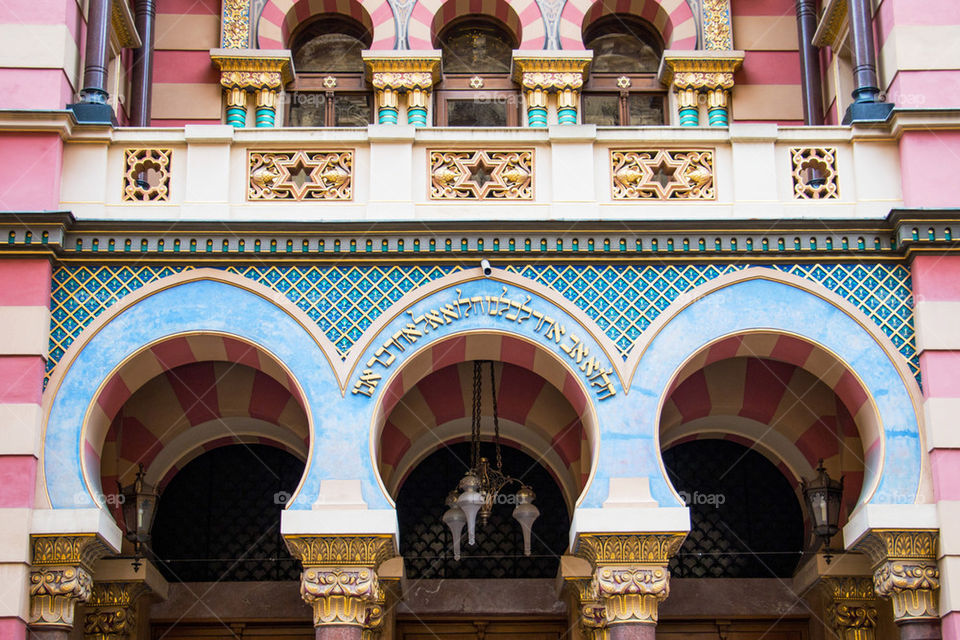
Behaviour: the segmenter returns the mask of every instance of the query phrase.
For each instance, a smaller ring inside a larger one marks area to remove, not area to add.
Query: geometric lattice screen
[[[671,574],[676,577],[719,578],[791,578],[802,554],[803,518],[801,506],[788,480],[765,456],[736,443],[720,440],[696,440],[677,445],[663,452],[664,464],[671,482],[690,508],[691,530],[679,552],[670,562]]]
[[[742,269],[749,265],[559,265],[538,265],[504,266],[508,270],[556,290],[591,317],[626,356],[642,332],[679,295],[719,276]],[[258,266],[224,268],[280,292],[307,314],[344,355],[383,311],[409,291],[462,268],[455,265]],[[775,264],[768,267],[819,283],[856,306],[890,338],[918,377],[910,272],[903,265],[884,263],[858,263],[850,264]],[[50,353],[47,363],[48,375],[83,328],[117,300],[148,283],[194,267],[190,266],[64,265],[53,270]]]
[[[287,499],[296,488],[304,469],[304,463],[292,455],[277,448],[261,445],[230,445],[209,451],[192,460],[173,477],[160,495],[151,543],[159,569],[169,581],[185,582],[256,581],[294,581],[300,578],[300,563],[289,554],[280,532],[280,514]]]

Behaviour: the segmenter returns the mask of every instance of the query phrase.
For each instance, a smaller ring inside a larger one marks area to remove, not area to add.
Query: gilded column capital
[[[571,593],[576,603],[576,619],[581,632],[587,640],[606,640],[606,611],[593,579],[588,577],[565,578],[565,588]]]
[[[631,624],[657,624],[659,603],[669,596],[669,570],[667,565],[671,557],[677,553],[687,533],[669,532],[644,534],[578,534],[575,543],[575,554],[589,561],[595,568],[591,587],[603,606],[606,625]]]
[[[873,586],[879,597],[892,600],[895,619],[898,623],[919,620],[933,620],[939,618],[938,607],[940,580],[936,554],[938,530],[881,530],[872,530],[856,547],[869,556],[874,566]]]
[[[396,554],[393,535],[291,535],[284,537],[290,552],[302,561],[301,597],[313,607],[314,625],[346,625],[363,626],[373,633],[378,629],[385,611],[385,595],[375,570],[386,560]]]
[[[519,54],[514,51],[512,75],[515,81],[528,91],[560,92],[580,90],[586,80],[589,67],[592,60],[592,55],[558,56],[542,52],[538,55]]]
[[[596,567],[608,564],[666,564],[679,549],[687,535],[682,532],[625,534],[587,533],[577,535],[575,543],[575,555],[584,558]]]
[[[728,50],[720,51],[668,51],[664,55],[659,72],[660,81],[667,86],[671,86],[676,90],[693,89],[699,91],[722,89],[729,91],[734,85],[734,73],[742,64],[745,52]]]
[[[125,640],[136,630],[136,603],[138,598],[149,591],[149,587],[143,582],[96,582],[93,587],[92,595],[87,603],[87,610],[84,616],[84,640]]]
[[[221,85],[226,89],[239,89],[247,91],[257,91],[265,89],[273,91],[278,91],[293,78],[294,70],[292,59],[289,50],[268,51],[244,49],[212,49],[210,53],[211,59],[221,71]]]
[[[32,561],[29,591],[31,600],[30,615],[30,626],[41,628],[73,628],[76,603],[88,601],[93,591],[92,564],[109,551],[105,543],[95,534],[76,535],[31,535]]]
[[[827,609],[827,621],[833,628],[840,640],[874,640],[878,614],[876,597],[872,578],[868,576],[832,576],[822,578],[821,583],[829,598]]]
[[[363,56],[367,78],[374,88],[380,91],[388,89],[399,93],[414,90],[430,90],[440,79],[441,56],[439,51],[409,52],[378,52],[364,51]]]

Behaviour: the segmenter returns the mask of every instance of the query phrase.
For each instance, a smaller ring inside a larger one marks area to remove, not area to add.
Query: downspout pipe
[[[110,0],[89,0],[88,7],[83,83],[78,102],[67,106],[75,113],[78,123],[105,124],[117,124],[112,108],[109,103],[109,95],[106,89],[107,73],[108,40],[110,20]]]
[[[874,39],[872,15],[870,0],[848,0],[849,21],[854,61],[854,78],[855,88],[852,93],[854,100],[848,108],[843,120],[843,124],[850,124],[860,122],[882,122],[888,119],[893,109],[893,103],[880,102],[880,93],[876,62],[877,56]]]
[[[796,0],[796,10],[799,45],[799,53],[802,75],[802,92],[804,121],[804,125],[822,125],[824,121],[821,73],[818,48],[812,43],[817,24],[816,0]]]
[[[141,47],[135,50],[132,73],[132,85],[130,125],[137,127],[150,127],[151,115],[152,91],[152,76],[154,56],[156,0],[136,0],[135,9],[135,17],[136,27],[141,40]]]

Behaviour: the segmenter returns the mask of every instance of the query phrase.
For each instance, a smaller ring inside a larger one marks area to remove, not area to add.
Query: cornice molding
[[[275,262],[326,261],[385,262],[449,262],[471,257],[503,256],[514,262],[554,260],[614,263],[624,261],[796,262],[865,259],[876,261],[904,261],[919,253],[959,253],[960,210],[896,210],[883,221],[784,220],[773,223],[761,220],[662,221],[555,223],[391,223],[369,224],[168,222],[77,221],[69,212],[39,213],[0,213],[0,258],[36,254],[63,261],[123,262],[148,260],[170,262],[223,263],[270,260]]]
[[[133,14],[126,0],[112,0],[111,5],[111,21],[112,27],[117,36],[118,41],[121,47],[126,48],[138,48],[142,46],[142,42],[136,28]]]
[[[827,46],[836,49],[841,45],[847,31],[848,17],[848,9],[847,0],[825,0],[818,25],[813,38],[813,44],[819,47]]]
[[[258,89],[262,88],[279,89],[284,84],[293,79],[295,71],[290,50],[226,49],[210,49],[211,60],[221,70],[221,84],[227,88]]]
[[[736,50],[693,51],[666,50],[663,56],[658,73],[658,77],[662,84],[682,89],[690,87],[698,89],[732,88],[734,83],[733,74],[743,63],[745,52]]]

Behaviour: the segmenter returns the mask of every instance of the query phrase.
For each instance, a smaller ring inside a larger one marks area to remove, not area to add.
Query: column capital
[[[241,89],[251,91],[266,89],[277,91],[293,78],[295,72],[290,50],[221,49],[210,49],[211,59],[221,71],[221,85],[227,89]]]
[[[382,620],[385,596],[376,571],[381,564],[396,553],[393,535],[388,534],[354,535],[285,535],[285,541],[292,554],[301,560],[303,567],[301,578],[301,597],[313,607],[314,626],[341,625],[366,627],[373,631]]]
[[[660,82],[677,90],[692,89],[699,91],[705,91],[722,88],[728,90],[734,86],[733,74],[741,66],[745,55],[743,51],[728,50],[706,51],[684,51],[666,50],[664,54],[658,74]]]
[[[513,51],[512,77],[526,90],[539,90],[549,92],[560,92],[580,89],[586,80],[589,67],[592,61],[592,52],[578,52],[572,56],[569,52],[551,51],[541,51],[534,53],[526,51]]]
[[[686,536],[686,532],[659,532],[655,533],[578,533],[574,545],[575,555],[584,558],[596,567],[611,564],[666,564],[679,549]]]
[[[415,89],[428,90],[440,80],[441,52],[434,50],[408,51],[362,51],[368,81],[378,90],[390,89],[397,92],[409,91]]]
[[[109,548],[99,536],[93,533],[76,535],[31,535],[32,561],[29,592],[31,600],[30,625],[36,628],[69,629],[73,627],[76,603],[88,601],[93,590],[92,565],[97,559],[109,552]]]
[[[139,598],[151,590],[144,581],[130,582],[96,582],[93,587],[92,594],[87,604],[87,610],[84,616],[84,640],[125,640],[136,630],[136,603]]]
[[[939,532],[934,529],[873,529],[857,543],[857,549],[868,555],[874,566],[873,582],[875,591],[881,598],[892,599],[895,620],[900,624],[914,621],[935,620],[939,618],[938,607],[940,580],[936,551]]]
[[[827,621],[832,626],[840,640],[874,640],[878,614],[876,598],[872,577],[868,576],[830,576],[821,578],[821,584],[829,599],[826,614]]]

